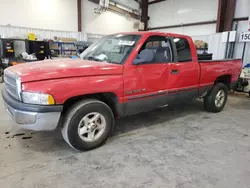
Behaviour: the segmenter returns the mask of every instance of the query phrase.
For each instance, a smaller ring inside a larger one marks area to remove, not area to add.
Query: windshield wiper
[[[107,63],[116,64],[120,64],[120,63],[112,61],[106,61]]]
[[[90,60],[94,61],[103,62],[114,64],[120,64],[120,63],[112,61],[102,60],[97,58],[93,56],[88,56],[82,59],[86,60]]]

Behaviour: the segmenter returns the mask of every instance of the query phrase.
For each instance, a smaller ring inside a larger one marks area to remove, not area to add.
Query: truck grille
[[[21,84],[17,75],[7,70],[5,70],[4,74],[4,78],[5,88],[6,90],[9,94],[10,95],[14,98],[18,100],[20,100],[20,90]]]

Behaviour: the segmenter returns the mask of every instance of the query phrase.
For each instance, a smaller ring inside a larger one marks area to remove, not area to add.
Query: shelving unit
[[[58,56],[67,56],[76,55],[76,47],[75,43],[71,42],[53,42],[50,46],[50,50],[52,50],[56,51]]]

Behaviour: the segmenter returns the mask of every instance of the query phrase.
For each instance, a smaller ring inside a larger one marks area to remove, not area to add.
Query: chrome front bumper
[[[58,125],[61,113],[59,112],[49,112],[45,113],[31,112],[17,110],[11,107],[6,104],[7,111],[14,120],[18,126],[24,129],[32,130],[37,131],[47,131],[56,129],[57,125]]]
[[[19,127],[30,130],[41,131],[45,131],[54,130],[57,126],[59,122],[61,114],[62,109],[62,105],[56,106],[48,106],[36,105],[26,104],[19,101],[11,97],[5,90],[2,91],[2,96],[4,100],[6,107],[7,110],[11,117],[12,117]]]

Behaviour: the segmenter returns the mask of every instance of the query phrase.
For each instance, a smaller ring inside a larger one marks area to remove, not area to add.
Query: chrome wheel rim
[[[216,93],[215,102],[216,107],[218,107],[218,108],[222,106],[224,104],[225,98],[225,91],[223,90],[219,90],[217,94]]]
[[[106,127],[106,121],[103,115],[97,112],[91,112],[93,113],[89,113],[82,118],[78,126],[78,134],[82,140],[87,142],[91,142],[95,141],[101,137]]]

